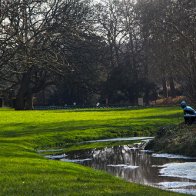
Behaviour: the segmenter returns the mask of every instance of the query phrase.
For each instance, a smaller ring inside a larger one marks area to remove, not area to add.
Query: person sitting
[[[182,101],[181,104],[181,106],[184,112],[184,116],[185,124],[187,124],[191,125],[196,119],[196,112],[192,107],[188,106],[186,102],[184,101]]]

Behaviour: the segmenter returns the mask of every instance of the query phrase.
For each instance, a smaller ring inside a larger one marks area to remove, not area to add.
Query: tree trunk
[[[163,78],[162,81],[163,92],[163,96],[167,98],[168,96],[167,82],[165,78]]]
[[[32,110],[33,108],[33,97],[32,93],[30,93],[26,96],[25,103],[25,110]]]
[[[25,98],[23,94],[21,93],[19,93],[16,97],[15,110],[24,110],[25,106]]]
[[[25,105],[26,97],[29,87],[29,83],[30,79],[29,75],[27,73],[25,74],[24,74],[20,83],[20,87],[16,96],[16,101],[15,110],[23,110],[25,109]]]
[[[174,82],[173,77],[170,77],[169,80],[170,89],[170,93],[171,97],[175,97],[176,95],[176,91]]]
[[[149,91],[150,90],[146,89],[144,98],[146,106],[147,105],[148,106],[150,102],[149,97]]]

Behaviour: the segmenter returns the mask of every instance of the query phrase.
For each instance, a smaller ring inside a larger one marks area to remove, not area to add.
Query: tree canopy
[[[37,102],[41,102],[43,92],[45,96],[41,104],[71,104],[75,102],[81,105],[88,105],[100,102],[107,104],[136,104],[139,97],[143,97],[147,105],[152,100],[159,97],[175,96],[182,93],[194,101],[196,94],[196,7],[195,1],[187,0],[105,0],[100,2],[87,0],[13,0],[11,1],[1,1],[0,24],[0,89],[2,93],[9,95],[15,100],[14,107],[19,110],[26,109],[32,109],[33,97],[37,97]]]

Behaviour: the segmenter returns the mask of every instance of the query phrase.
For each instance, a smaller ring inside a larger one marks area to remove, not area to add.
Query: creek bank
[[[48,155],[44,157],[54,160],[59,160],[64,162],[68,162],[80,164],[94,169],[101,170],[105,171],[113,175],[121,178],[127,181],[136,183],[155,187],[166,190],[189,194],[196,195],[196,160],[190,157],[180,156],[168,154],[155,154],[154,152],[147,150],[142,150],[148,141],[146,140],[136,141],[137,143],[123,145],[111,146],[107,146],[100,148],[84,149],[66,152],[67,153],[56,155]]]
[[[155,137],[155,138],[148,143],[145,148],[147,150],[152,150],[156,152],[163,153],[181,154],[182,155],[196,157],[196,125],[194,124],[190,126],[191,125],[186,125],[183,123],[176,126],[164,127],[160,128]]]

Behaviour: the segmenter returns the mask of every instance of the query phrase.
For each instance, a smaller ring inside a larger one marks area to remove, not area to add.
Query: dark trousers
[[[193,124],[196,119],[196,116],[184,116],[185,124],[191,125],[192,124]]]

